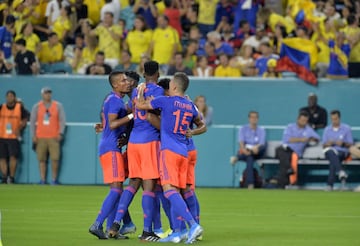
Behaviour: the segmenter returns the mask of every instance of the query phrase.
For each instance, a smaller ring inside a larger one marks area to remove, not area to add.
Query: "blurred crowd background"
[[[170,0],[0,0],[0,74],[40,74],[59,73],[100,75],[109,74],[113,69],[131,70],[143,73],[143,63],[152,59],[160,62],[162,75],[171,75],[180,71],[199,77],[239,77],[243,76],[282,77],[284,71],[294,72],[301,78],[310,82],[323,77],[340,79],[360,76],[360,30],[359,25],[360,3],[354,0]]]

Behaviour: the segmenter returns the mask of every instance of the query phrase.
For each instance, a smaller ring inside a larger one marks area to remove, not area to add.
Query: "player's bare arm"
[[[121,126],[126,124],[131,121],[132,117],[133,119],[133,114],[131,113],[124,117],[119,119],[117,118],[117,114],[109,114],[108,116],[109,122],[109,126],[111,130],[113,130]]]
[[[202,117],[198,116],[194,119],[194,122],[197,127],[194,129],[188,129],[186,133],[186,135],[188,138],[194,135],[199,135],[205,133],[207,130],[206,124],[204,122],[201,118]]]

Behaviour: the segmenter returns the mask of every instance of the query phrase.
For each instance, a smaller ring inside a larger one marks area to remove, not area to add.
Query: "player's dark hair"
[[[338,115],[339,118],[341,118],[341,114],[339,110],[333,110],[329,113],[332,115]]]
[[[187,75],[185,73],[181,72],[178,72],[174,74],[174,82],[179,86],[183,93],[184,92],[187,90],[187,89],[189,85],[189,79]]]
[[[123,71],[112,71],[109,75],[108,79],[111,86],[113,88],[114,77],[121,74],[125,74],[124,73]]]
[[[169,90],[169,86],[170,80],[169,78],[163,78],[159,80],[158,85],[160,86],[165,90]]]
[[[148,76],[152,76],[159,72],[159,63],[155,61],[148,61],[144,63],[144,74]]]
[[[137,72],[133,71],[126,71],[125,74],[126,76],[132,79],[138,83],[140,79],[140,76]]]

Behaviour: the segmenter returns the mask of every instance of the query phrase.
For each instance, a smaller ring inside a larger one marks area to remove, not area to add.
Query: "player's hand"
[[[96,123],[94,126],[95,132],[98,133],[102,132],[103,130],[103,124],[101,123]]]
[[[191,129],[187,129],[185,134],[187,138],[191,138],[192,136],[192,130]]]
[[[344,142],[340,140],[338,141],[337,141],[334,143],[338,146],[343,146]]]

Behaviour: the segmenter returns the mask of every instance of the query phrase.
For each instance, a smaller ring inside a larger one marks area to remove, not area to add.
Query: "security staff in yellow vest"
[[[59,184],[58,179],[58,171],[60,155],[60,143],[63,138],[65,127],[65,113],[62,104],[52,99],[52,91],[48,86],[41,89],[42,100],[34,105],[31,112],[30,125],[30,130],[33,141],[36,146],[36,150],[40,171],[40,180],[39,184],[46,184],[46,179],[47,167],[46,165],[48,154],[51,161],[52,171],[52,179],[51,184],[55,185]]]
[[[28,114],[23,105],[23,104],[17,101],[15,91],[9,90],[6,94],[6,103],[0,105],[0,167],[2,175],[2,183],[15,183],[14,178],[16,173],[17,161],[20,155],[20,137],[21,131],[26,125]]]

